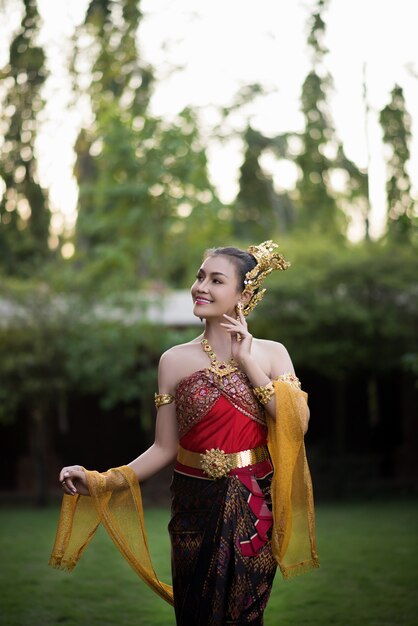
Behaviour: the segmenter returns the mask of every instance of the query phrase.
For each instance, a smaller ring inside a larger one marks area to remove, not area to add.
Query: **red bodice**
[[[239,370],[221,378],[207,369],[198,371],[180,381],[176,391],[176,410],[179,429],[180,445],[185,449],[200,452],[213,448],[219,448],[228,453],[245,450],[265,445],[267,434],[264,410],[253,395],[251,385],[244,373]]]

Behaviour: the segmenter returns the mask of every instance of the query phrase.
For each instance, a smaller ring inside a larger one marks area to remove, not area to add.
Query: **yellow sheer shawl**
[[[320,567],[316,547],[315,520],[312,484],[305,451],[303,425],[308,413],[307,394],[289,382],[277,380],[273,382],[275,390],[276,412],[275,420],[268,416],[268,446],[274,469],[271,491],[272,495],[273,528],[272,537],[272,550],[283,576],[287,578],[303,573],[315,567]]]
[[[145,528],[141,494],[136,475],[130,467],[122,466],[103,473],[85,470],[91,497],[78,495],[74,496],[64,494],[55,542],[49,564],[56,568],[71,571],[75,566],[97,530],[99,523],[103,525],[118,549],[140,578],[154,591],[172,605],[173,597],[172,587],[160,581],[152,565]]]
[[[64,495],[55,542],[49,563],[54,567],[71,571],[92,539],[99,524],[102,523],[118,549],[140,578],[154,591],[166,601],[173,605],[172,587],[160,581],[152,565],[147,541],[140,488],[134,471],[127,465],[101,473],[85,470],[91,497]],[[306,394],[287,382],[275,381],[276,407],[276,419],[268,418],[268,445],[275,471],[272,486],[273,517],[274,521],[272,540],[273,552],[285,579],[319,566],[316,550],[312,486],[304,448],[302,422],[307,410]]]

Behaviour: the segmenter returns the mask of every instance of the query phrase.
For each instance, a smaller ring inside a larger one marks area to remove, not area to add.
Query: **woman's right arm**
[[[139,482],[146,480],[175,460],[177,455],[178,443],[178,433],[176,416],[174,403],[160,406],[157,416],[154,443],[142,454],[128,464],[134,470]]]
[[[143,453],[128,464],[134,470],[139,482],[146,480],[176,459],[178,445],[178,429],[174,402],[164,405],[159,408],[157,413],[154,443]],[[64,492],[70,495],[74,495],[78,493],[82,495],[89,495],[85,474],[80,465],[62,468],[59,479],[62,485]],[[174,370],[172,356],[163,355],[160,361],[158,379],[159,393],[174,395],[176,381],[173,374]]]
[[[155,432],[155,437],[153,445],[129,464],[137,476],[139,482],[146,480],[176,459],[178,444],[178,431],[175,407],[174,401],[169,404],[163,405],[158,409]],[[174,395],[176,384],[175,375],[176,369],[173,362],[173,350],[163,354],[160,360],[158,372],[158,393]]]

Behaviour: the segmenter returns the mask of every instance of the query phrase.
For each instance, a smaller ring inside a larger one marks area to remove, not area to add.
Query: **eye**
[[[216,279],[213,279],[214,284],[215,283],[222,284],[222,282],[218,279],[214,278]]]

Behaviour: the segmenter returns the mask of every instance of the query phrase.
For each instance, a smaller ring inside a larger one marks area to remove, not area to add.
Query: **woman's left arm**
[[[272,389],[272,382],[284,374],[294,374],[294,368],[289,355],[285,347],[281,344],[273,342],[268,342],[268,355],[270,363],[270,375],[268,376],[251,354],[242,360],[240,364],[255,389],[260,388]],[[274,419],[276,415],[276,404],[275,395],[273,392],[267,403],[263,403],[266,410]]]
[[[295,375],[293,364],[286,348],[281,344],[273,342],[268,342],[268,350],[271,360],[270,379],[253,359],[246,367],[246,373],[254,387],[269,385],[270,381],[280,380],[281,377],[289,384],[298,386],[298,381]],[[276,400],[273,386],[273,393],[271,397],[264,406],[269,415],[275,419],[276,415]],[[301,409],[300,416],[303,434],[307,433],[310,414],[309,408],[306,403],[306,411]],[[295,389],[295,392],[302,393],[299,389]],[[292,376],[296,379],[292,381]],[[289,375],[290,380],[287,380]]]
[[[269,377],[259,364],[254,358],[251,349],[253,338],[248,329],[247,322],[241,311],[239,319],[234,320],[232,317],[225,315],[226,321],[223,325],[231,334],[232,355],[249,379],[254,389],[268,387],[272,388],[272,381],[276,380],[281,376],[285,374],[290,374],[295,375],[294,367],[288,352],[282,344],[271,341],[265,342],[266,346],[267,359],[270,364],[270,375]],[[273,393],[268,401],[263,403],[266,410],[271,417],[275,418],[276,414],[276,405],[275,394]],[[307,430],[309,418],[309,408],[305,422],[302,426],[305,434]]]

